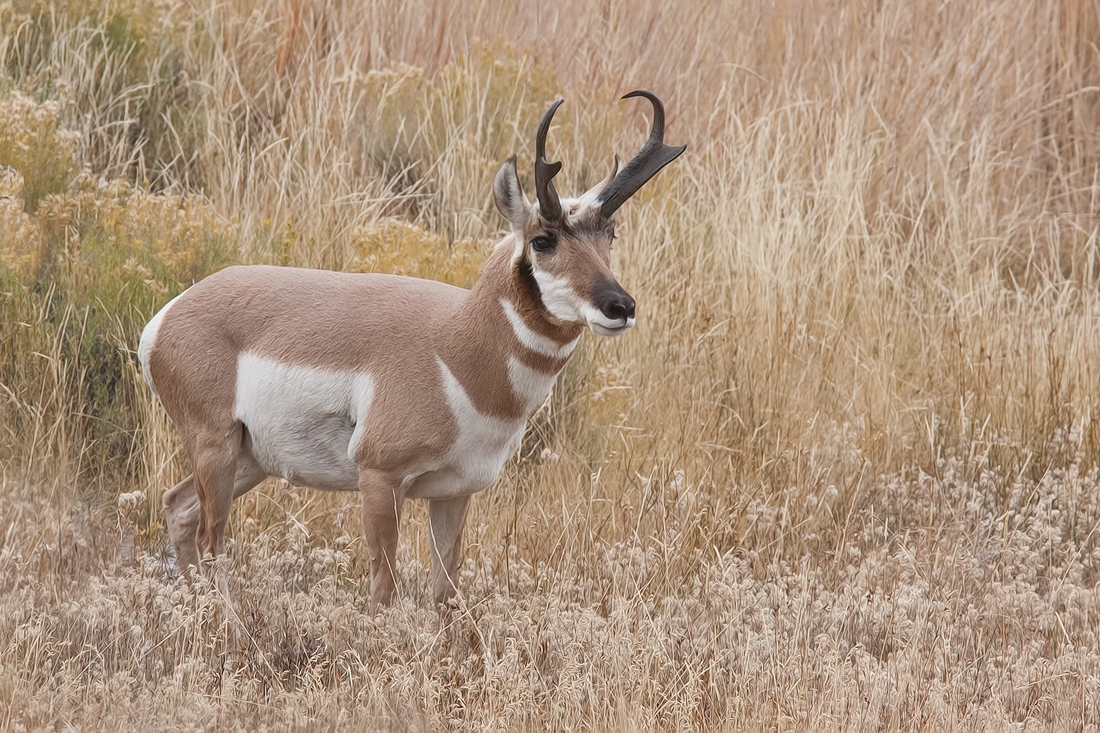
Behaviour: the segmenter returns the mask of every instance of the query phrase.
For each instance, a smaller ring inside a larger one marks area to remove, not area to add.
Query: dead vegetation
[[[739,4],[588,3],[374,2],[91,0],[64,4],[0,2],[0,727],[7,729],[928,729],[1094,730],[1100,721],[1100,424],[1091,417],[1099,391],[1100,11],[1088,2],[751,2]],[[399,272],[470,285],[502,228],[488,189],[497,166],[514,151],[530,162],[533,127],[551,99],[565,97],[553,138],[571,192],[605,177],[613,152],[635,151],[648,128],[637,109],[614,100],[633,87],[651,87],[667,101],[671,137],[689,152],[620,212],[615,268],[639,305],[639,327],[615,342],[587,337],[499,484],[473,501],[458,608],[443,622],[428,600],[423,508],[412,507],[403,528],[400,604],[376,615],[369,608],[355,499],[267,482],[235,505],[227,564],[232,604],[205,583],[173,580],[159,497],[183,473],[173,430],[144,387],[132,353],[146,318],[190,282],[235,260]]]

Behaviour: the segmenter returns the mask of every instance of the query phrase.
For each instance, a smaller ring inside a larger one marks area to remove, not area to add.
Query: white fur
[[[615,336],[620,335],[635,325],[635,318],[631,317],[620,319],[609,319],[598,309],[586,302],[582,308],[582,314],[591,330],[598,335],[607,336]]]
[[[504,464],[520,446],[525,426],[525,419],[505,420],[482,414],[476,410],[462,386],[443,361],[437,357],[447,402],[456,423],[458,434],[454,444],[435,470],[428,471],[409,481],[409,496],[421,498],[449,498],[467,495],[483,490],[495,482]]]
[[[589,304],[578,295],[568,279],[556,276],[532,266],[533,273],[539,288],[542,300],[548,311],[555,317],[564,321],[576,323],[584,321],[582,308]]]
[[[326,490],[356,490],[358,486],[358,469],[353,459],[374,394],[374,384],[370,374],[287,365],[245,352],[238,360],[235,414],[251,435],[253,455],[267,474],[281,476],[292,482]]]
[[[511,261],[514,266],[524,259],[524,256],[527,249],[527,243],[524,238],[522,230],[513,230],[513,251]]]
[[[606,182],[607,181],[595,186],[587,191],[579,197],[571,199],[567,202],[563,199],[562,203],[565,210],[569,210],[573,206],[577,207],[573,217],[579,219],[588,216],[588,210],[599,206],[598,197],[602,191]],[[618,170],[617,160],[616,162],[616,175]]]
[[[149,386],[155,398],[159,401],[159,395],[152,380],[149,363],[150,355],[155,343],[158,332],[165,315],[169,309],[183,293],[171,299],[160,311],[158,311],[144,328],[141,335],[137,352],[138,358],[142,366],[142,371],[144,379]]]
[[[524,407],[525,414],[529,415],[543,403],[553,386],[558,374],[548,374],[528,367],[514,357],[510,357],[508,365],[509,378],[514,394]]]
[[[579,337],[565,344],[561,344],[551,339],[536,333],[527,326],[511,302],[506,299],[502,298],[500,302],[517,338],[524,347],[541,355],[553,358],[566,358],[571,354],[579,341]]]

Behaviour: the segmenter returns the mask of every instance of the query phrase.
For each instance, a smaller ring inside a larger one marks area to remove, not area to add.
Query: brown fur
[[[610,249],[614,234],[614,224],[597,216],[595,210],[586,210],[580,217],[567,220],[564,226],[551,231],[536,217],[525,233],[528,240],[549,233],[556,235],[559,243],[553,254],[541,254],[530,250],[529,256],[537,262],[540,269],[552,275],[568,278],[578,294],[584,296],[590,293],[596,283],[602,280],[609,281],[616,280],[610,269]],[[533,313],[533,320],[561,323],[552,317],[535,318]]]
[[[165,409],[178,425],[195,472],[166,493],[165,504],[171,536],[181,565],[191,564],[204,554],[222,552],[231,501],[264,479],[264,472],[252,454],[249,431],[235,418],[238,358],[246,352],[285,365],[369,374],[375,386],[369,416],[354,452],[372,575],[372,598],[388,604],[396,590],[393,569],[399,521],[410,478],[432,471],[459,436],[440,375],[438,359],[447,366],[478,413],[512,423],[528,418],[529,396],[514,394],[508,370],[510,358],[548,376],[558,373],[568,360],[533,352],[521,344],[500,303],[509,300],[528,329],[562,346],[577,339],[585,325],[553,317],[543,302],[530,265],[569,283],[583,301],[598,283],[614,282],[609,263],[614,224],[598,214],[595,197],[616,173],[580,199],[566,204],[564,221],[547,225],[521,191],[514,157],[499,170],[492,189],[499,208],[514,232],[497,246],[471,292],[433,281],[379,274],[351,274],[261,266],[228,268],[198,283],[177,300],[164,315],[144,365]],[[468,495],[429,500],[434,593],[439,602],[453,593]],[[542,234],[558,241],[553,253],[537,253],[529,242]]]
[[[438,374],[437,356],[443,359],[480,413],[504,419],[523,419],[525,409],[509,387],[507,360],[513,356],[529,367],[553,375],[568,361],[535,353],[521,346],[499,302],[508,299],[531,330],[564,345],[580,336],[582,325],[558,322],[545,311],[510,259],[515,242],[509,237],[493,252],[477,285],[470,291],[431,281],[377,274],[360,275],[260,266],[227,268],[195,285],[166,312],[149,357],[150,374],[164,407],[179,427],[196,472],[168,492],[165,499],[171,534],[181,566],[195,562],[202,554],[222,552],[230,501],[255,486],[264,476],[249,452],[247,434],[234,416],[237,358],[245,351],[287,364],[371,373],[377,384],[369,423],[354,458],[361,468],[360,489],[372,566],[372,595],[386,603],[394,592],[391,562],[403,497],[402,480],[448,450],[456,436]],[[434,560],[433,586],[441,600],[451,592],[466,501],[432,500]]]

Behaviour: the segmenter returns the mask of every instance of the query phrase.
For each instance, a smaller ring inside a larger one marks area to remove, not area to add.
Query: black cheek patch
[[[533,272],[533,268],[529,260],[524,259],[517,265],[519,279],[521,284],[533,301],[539,308],[543,307],[543,302],[541,298],[541,292]]]

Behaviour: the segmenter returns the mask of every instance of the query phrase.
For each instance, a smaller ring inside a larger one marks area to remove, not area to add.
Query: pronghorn
[[[645,97],[653,106],[652,134],[640,152],[622,169],[617,158],[611,177],[575,199],[560,199],[551,180],[562,165],[546,161],[544,143],[559,100],[544,115],[536,134],[536,202],[530,203],[520,187],[514,154],[499,170],[492,185],[495,202],[512,230],[495,248],[472,291],[429,280],[381,274],[356,274],[265,266],[233,266],[207,277],[168,303],[144,328],[138,350],[145,380],[177,426],[195,471],[163,496],[169,532],[180,568],[196,564],[201,556],[222,553],[231,503],[270,475],[323,490],[361,492],[364,533],[370,557],[372,600],[387,605],[395,593],[394,562],[402,504],[406,498],[428,499],[433,593],[439,603],[452,596],[469,496],[490,486],[519,445],[528,419],[542,403],[574,349],[585,326],[600,335],[620,335],[635,324],[635,302],[613,277],[609,265],[615,210],[686,148],[664,145],[664,107],[653,93],[640,89],[623,97]]]

